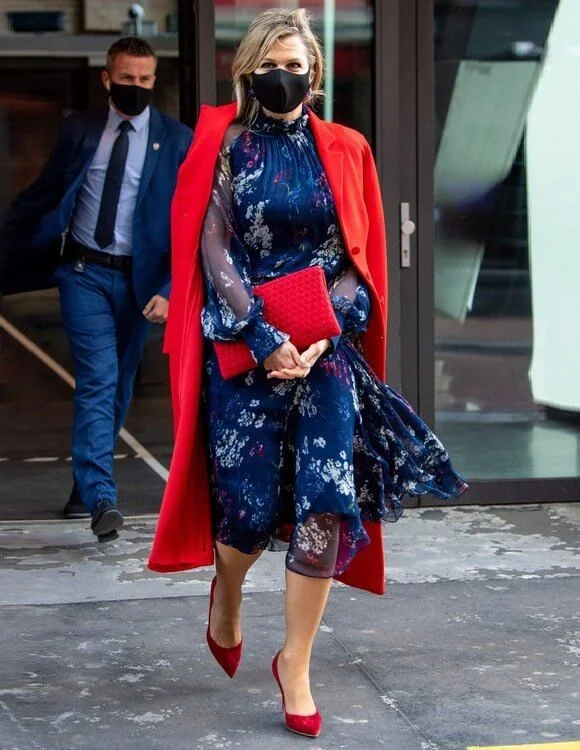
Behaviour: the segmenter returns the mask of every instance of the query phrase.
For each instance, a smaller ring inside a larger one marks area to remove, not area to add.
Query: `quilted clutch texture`
[[[330,300],[323,270],[317,266],[290,274],[254,287],[254,294],[264,299],[263,313],[264,319],[279,330],[289,335],[292,342],[301,352],[317,341],[339,335],[341,330]],[[221,374],[224,379],[229,379],[255,368],[257,364],[246,344],[242,341],[228,342],[215,341],[214,346]]]

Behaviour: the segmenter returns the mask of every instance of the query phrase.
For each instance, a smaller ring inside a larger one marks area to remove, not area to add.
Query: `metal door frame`
[[[194,127],[202,103],[215,104],[216,88],[215,53],[215,35],[214,4],[212,0],[178,0],[179,50],[180,112],[180,119],[190,127]]]
[[[374,124],[373,143],[386,217],[389,286],[388,303],[388,338],[387,369],[389,382],[400,389],[407,377],[403,351],[401,295],[403,283],[399,261],[399,235],[398,218],[402,187],[401,182],[409,155],[401,150],[400,134],[409,124],[409,105],[413,97],[406,81],[401,81],[401,71],[405,69],[399,52],[405,45],[401,44],[401,26],[405,21],[401,0],[379,0],[374,3],[375,30],[374,39]]]

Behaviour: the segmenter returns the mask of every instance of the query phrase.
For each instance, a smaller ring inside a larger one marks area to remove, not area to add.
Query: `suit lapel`
[[[94,113],[84,137],[82,145],[82,159],[84,164],[88,167],[92,160],[95,154],[108,119],[109,108]]]
[[[139,186],[137,198],[137,204],[138,206],[147,188],[158,163],[163,147],[166,134],[166,130],[159,112],[153,108],[151,109],[148,140],[145,160]]]

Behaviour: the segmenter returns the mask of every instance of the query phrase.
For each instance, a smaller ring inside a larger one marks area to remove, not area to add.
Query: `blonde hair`
[[[311,75],[311,98],[319,97],[324,93],[320,90],[324,69],[324,62],[321,47],[311,28],[311,15],[306,9],[290,10],[275,8],[263,12],[256,17],[238,46],[232,65],[233,88],[238,107],[237,118],[240,122],[251,123],[257,115],[259,107],[258,102],[250,96],[251,82],[251,75],[258,67],[270,48],[279,40],[292,36],[299,36],[307,50]]]

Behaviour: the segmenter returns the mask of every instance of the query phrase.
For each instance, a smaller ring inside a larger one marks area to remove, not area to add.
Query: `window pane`
[[[436,399],[438,430],[462,471],[472,478],[521,478],[577,476],[580,470],[579,418],[580,414],[580,352],[575,335],[580,319],[580,295],[578,291],[580,226],[577,220],[577,177],[580,166],[577,137],[580,114],[577,92],[580,69],[577,41],[580,5],[576,0],[525,0],[515,3],[447,0],[435,2],[436,36],[435,43],[437,150],[435,169],[436,226],[435,271],[436,323]]]

